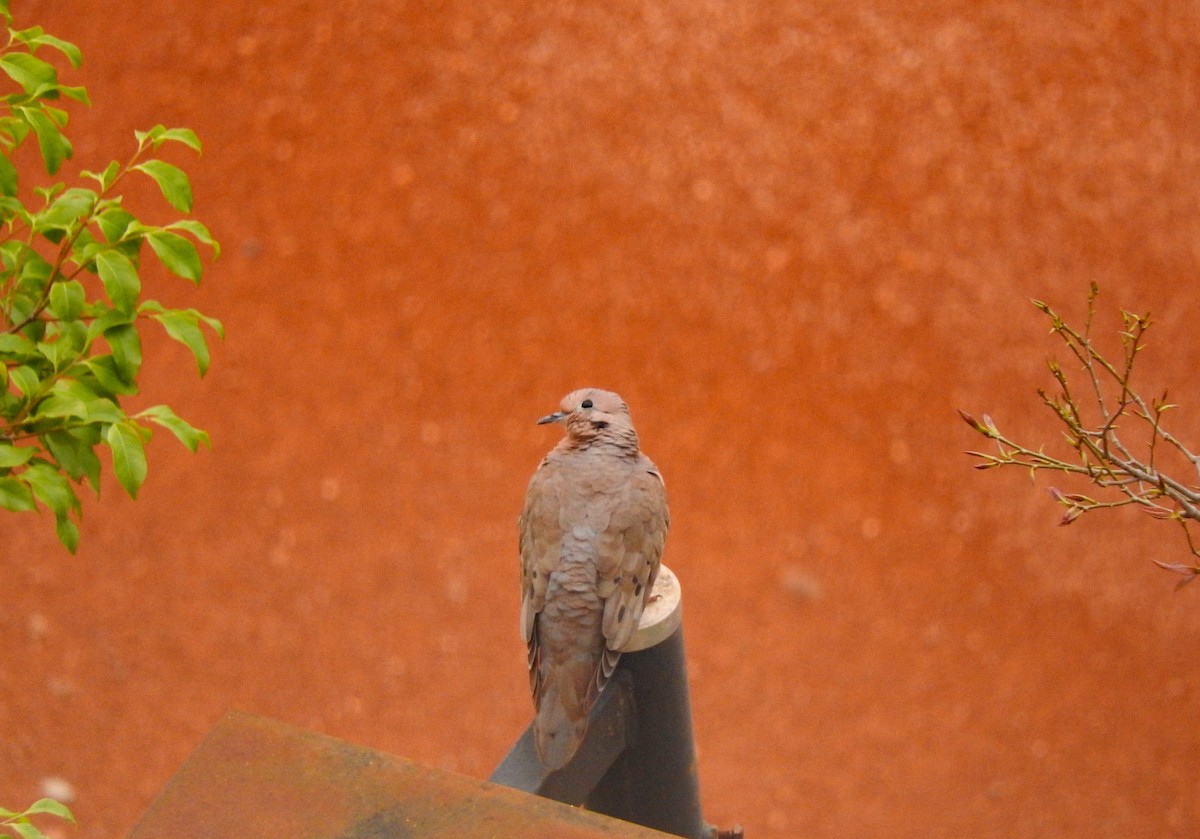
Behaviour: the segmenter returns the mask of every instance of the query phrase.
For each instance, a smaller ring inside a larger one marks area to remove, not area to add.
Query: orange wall
[[[665,558],[683,581],[702,781],[709,820],[745,823],[750,837],[1184,835],[1197,821],[1199,587],[1178,593],[1149,559],[1185,560],[1179,535],[1132,511],[1092,515],[1063,530],[1049,495],[1017,474],[974,473],[960,451],[980,445],[953,410],[986,411],[1015,435],[1054,443],[1058,431],[1032,391],[1051,384],[1042,361],[1058,350],[1027,298],[1044,298],[1078,318],[1089,281],[1102,283],[1101,332],[1115,336],[1118,306],[1156,313],[1144,379],[1148,393],[1170,385],[1183,435],[1198,430],[1192,396],[1200,232],[1200,21],[1192,4],[1110,3],[431,3],[283,2],[14,3],[17,18],[79,43],[94,108],[72,112],[77,164],[94,168],[129,152],[132,130],[159,122],[196,128],[206,145],[200,161],[172,153],[193,175],[197,212],[226,246],[198,292],[162,276],[146,279],[152,295],[223,318],[229,333],[203,383],[178,348],[148,339],[143,402],[165,401],[213,434],[214,450],[192,458],[169,440],[152,444],[150,479],[136,505],[112,481],[86,511],[80,555],[65,556],[46,517],[7,517],[0,535],[0,572],[8,595],[0,616],[0,786],[10,807],[37,796],[40,778],[59,775],[75,785],[82,836],[122,836],[222,711],[236,706],[482,778],[531,716],[517,630],[515,522],[526,480],[555,433],[532,425],[572,387],[595,384],[622,392],[670,488],[673,524]],[[154,208],[151,189],[130,198]]]

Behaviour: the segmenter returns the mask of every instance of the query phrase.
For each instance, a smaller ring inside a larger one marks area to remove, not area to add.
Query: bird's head
[[[560,403],[559,410],[539,419],[538,424],[563,423],[569,441],[576,445],[585,444],[599,438],[621,441],[631,441],[636,449],[637,439],[628,407],[618,394],[612,392],[593,388],[586,388],[571,392]]]

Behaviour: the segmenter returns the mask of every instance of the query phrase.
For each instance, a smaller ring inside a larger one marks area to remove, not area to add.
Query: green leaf
[[[75,397],[60,393],[52,393],[40,401],[32,415],[32,420],[51,419],[74,419],[85,420],[87,416],[87,409],[83,401]]]
[[[57,173],[64,161],[72,156],[73,150],[69,141],[61,132],[58,125],[44,111],[30,107],[18,107],[13,110],[23,117],[36,134],[47,173],[52,175]]]
[[[5,272],[13,270],[19,264],[23,254],[27,250],[33,250],[22,242],[14,240],[10,238],[0,244],[0,264]]]
[[[199,326],[199,313],[194,310],[167,310],[151,316],[161,323],[170,337],[188,347],[195,357],[200,376],[204,376],[210,366],[210,355],[206,340]]]
[[[193,194],[189,178],[183,170],[171,164],[158,160],[149,160],[134,167],[135,170],[143,172],[149,176],[157,183],[165,198],[173,207],[181,212],[190,212],[193,204]]]
[[[16,196],[18,189],[18,175],[17,171],[5,154],[0,157],[0,193],[6,196]]]
[[[167,405],[157,405],[138,413],[138,418],[146,418],[157,424],[166,428],[193,453],[197,451],[200,444],[211,447],[211,442],[207,432],[196,428],[181,418]]]
[[[56,520],[55,524],[56,532],[60,540],[70,553],[74,554],[77,550],[80,538],[79,527],[66,515],[56,515]]]
[[[137,222],[136,217],[119,207],[113,207],[102,212],[97,216],[97,222],[106,240],[111,243],[115,243],[123,239],[131,226]]]
[[[165,142],[177,142],[187,146],[199,154],[201,150],[201,145],[197,136],[192,130],[185,128],[179,128],[167,129],[163,124],[159,124],[146,131],[135,131],[135,136],[139,144],[139,148],[144,148],[148,140],[155,151]]]
[[[0,359],[8,361],[27,359],[37,354],[36,344],[20,334],[0,334]]]
[[[44,29],[40,26],[33,26],[23,30],[10,30],[9,34],[11,39],[23,43],[28,44],[29,40],[44,33]]]
[[[7,225],[17,223],[28,225],[31,217],[19,199],[0,193],[0,223]]]
[[[155,147],[164,142],[170,141],[180,143],[187,146],[199,154],[202,152],[201,143],[195,132],[190,129],[184,128],[174,128],[163,131],[158,140]]]
[[[192,234],[198,241],[209,246],[213,249],[214,257],[219,257],[221,251],[219,242],[214,238],[207,227],[199,221],[191,219],[184,219],[166,226],[168,230],[182,229]]]
[[[67,378],[63,377],[57,380],[53,385],[52,392],[75,398],[84,403],[88,403],[101,398],[96,390],[88,383],[79,379]],[[69,372],[79,372],[79,368],[75,367]]]
[[[66,264],[77,266],[94,273],[96,269],[94,264],[96,255],[101,251],[111,249],[111,246],[96,239],[86,226],[77,231]],[[68,270],[61,273],[74,275]]]
[[[89,422],[107,425],[126,421],[128,417],[116,402],[108,398],[98,398],[86,404],[87,417]]]
[[[88,326],[81,320],[73,320],[47,324],[47,334],[56,334],[60,342],[77,354],[85,353],[89,346],[88,336],[89,332]]]
[[[44,833],[26,819],[21,819],[14,822],[10,825],[17,835],[17,839],[47,839]]]
[[[106,250],[97,254],[96,259],[97,271],[103,284],[107,295],[115,308],[123,312],[131,312],[135,310],[141,291],[141,283],[137,270],[130,259],[115,250]]]
[[[54,270],[52,266],[31,249],[24,252],[24,259],[20,267],[16,293],[12,302],[9,320],[16,322],[34,314],[47,288]],[[38,337],[28,329],[24,333],[29,337]],[[40,322],[28,324],[30,327],[39,326]]]
[[[223,340],[225,336],[225,331],[222,322],[216,318],[204,315],[196,310],[192,309],[187,311],[196,315],[199,321],[212,329],[217,336]]]
[[[39,186],[34,188],[34,193],[43,198],[45,205],[51,203],[55,197],[63,191],[67,186],[63,183],[56,183],[45,187]]]
[[[27,365],[21,365],[9,370],[9,379],[18,389],[23,396],[28,398],[36,394],[40,387],[40,379],[35,371]]]
[[[59,84],[55,86],[56,90],[63,95],[73,100],[89,106],[91,105],[89,96],[85,87],[81,86],[68,86]]]
[[[12,52],[0,56],[0,69],[20,85],[28,93],[34,93],[41,87],[45,85],[55,85],[57,81],[57,72],[53,65],[39,59],[29,54],[21,52]]]
[[[18,839],[50,839],[39,828],[28,821],[16,821],[11,826],[17,835]]]
[[[60,130],[65,127],[69,119],[69,115],[67,111],[49,105],[43,102],[42,109],[47,117],[49,117]]]
[[[11,152],[23,142],[29,131],[28,127],[21,118],[9,114],[0,114],[0,143],[7,152]],[[14,97],[5,97],[5,101],[15,101]]]
[[[14,477],[0,477],[0,507],[15,512],[19,512],[35,510],[36,506],[32,492],[26,483]]]
[[[98,302],[89,307],[93,310],[89,313],[95,318],[88,326],[88,340],[92,341],[114,326],[132,324],[137,319],[137,312],[124,312],[108,307],[102,303]]]
[[[52,265],[48,262],[34,249],[22,243],[16,267],[19,268],[20,277],[24,279],[28,277],[33,278],[41,282],[49,279],[53,269]]]
[[[141,431],[133,422],[124,422],[111,425],[105,433],[105,438],[113,454],[114,471],[119,481],[131,498],[136,498],[138,490],[144,481],[147,473],[147,465]]]
[[[130,324],[123,324],[107,329],[104,333],[104,337],[112,352],[112,356],[118,373],[124,382],[130,384],[134,383],[143,360],[140,338],[135,327]]]
[[[166,130],[165,125],[159,124],[146,131],[135,130],[134,133],[140,149],[146,145],[148,140],[152,143],[156,141]]]
[[[81,176],[90,178],[97,181],[100,184],[102,192],[106,192],[115,182],[120,170],[119,162],[113,161],[102,172],[98,173],[87,170],[81,171]]]
[[[67,190],[57,197],[51,205],[44,210],[34,215],[35,229],[42,233],[46,228],[67,230],[72,229],[78,221],[90,215],[96,203],[97,195],[94,191],[80,188],[73,188]]]
[[[95,378],[96,384],[108,394],[115,395],[129,395],[136,394],[138,390],[135,382],[127,381],[123,375],[113,356],[109,354],[93,357],[83,362],[85,367]]]
[[[177,234],[164,230],[154,230],[146,234],[147,240],[158,257],[169,270],[179,276],[198,284],[202,275],[202,267],[196,247],[187,239]]]
[[[94,490],[98,493],[101,467],[100,461],[94,451],[94,446],[99,441],[98,426],[88,426],[81,429],[61,429],[49,432],[41,437],[52,455],[72,480],[79,481],[86,477]]]
[[[65,55],[72,66],[77,69],[82,65],[82,54],[79,48],[72,43],[42,32],[30,38],[22,40],[32,48],[43,46],[48,46],[58,50]]]
[[[169,310],[156,300],[145,300],[138,308],[138,315],[153,315],[176,311],[184,313],[188,316],[208,326],[223,339],[225,335],[224,328],[220,320],[203,314],[196,309],[178,310]]]
[[[67,479],[56,469],[46,462],[35,462],[22,472],[22,477],[29,485],[36,497],[58,516],[66,516],[70,511],[79,509],[79,501]]]
[[[18,447],[6,442],[0,442],[0,469],[9,469],[26,464],[39,450],[35,447]]]
[[[50,301],[51,312],[54,316],[64,321],[75,321],[81,316],[86,299],[85,289],[78,281],[70,280],[57,282],[51,286]]]
[[[69,367],[77,358],[79,354],[79,348],[70,337],[57,336],[54,340],[42,341],[38,343],[38,351],[49,363],[54,373],[60,373]]]

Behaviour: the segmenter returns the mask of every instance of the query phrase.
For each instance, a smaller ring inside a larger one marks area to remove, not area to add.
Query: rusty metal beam
[[[314,839],[596,839],[669,839],[665,834],[476,779],[421,766],[399,758],[252,715],[233,712],[220,721],[157,798],[128,839],[289,839],[300,836]]]

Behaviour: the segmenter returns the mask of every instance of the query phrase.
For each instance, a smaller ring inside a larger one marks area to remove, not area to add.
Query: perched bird
[[[657,576],[669,520],[664,482],[655,464],[643,453],[626,404],[616,393],[591,388],[574,391],[562,400],[559,410],[538,420],[538,424],[563,423],[566,435],[541,462],[530,482],[519,524],[521,567],[521,629],[527,645],[531,689],[536,710],[534,726],[536,748],[543,765],[553,770],[569,762],[586,732],[589,711],[613,673],[621,653],[635,632]]]

